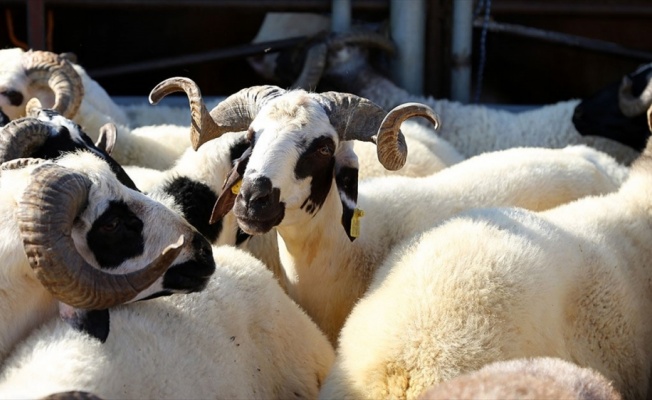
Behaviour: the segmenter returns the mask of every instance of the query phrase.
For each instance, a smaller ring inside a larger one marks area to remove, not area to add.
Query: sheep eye
[[[115,231],[118,227],[120,223],[120,219],[116,217],[111,219],[105,223],[101,226],[101,230],[105,232],[111,232]]]
[[[333,153],[332,149],[329,146],[326,145],[319,147],[318,150],[317,150],[320,155],[327,156],[331,156]]]

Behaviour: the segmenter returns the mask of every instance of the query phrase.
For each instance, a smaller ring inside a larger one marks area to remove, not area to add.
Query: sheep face
[[[282,222],[287,225],[299,222],[306,214],[311,215],[317,212],[323,204],[334,182],[336,154],[341,143],[323,108],[306,92],[291,92],[286,96],[264,107],[251,124],[249,132],[252,149],[242,181],[242,185],[234,205],[234,212],[242,229],[249,234],[260,234],[265,233]]]
[[[94,267],[116,274],[122,274],[141,269],[158,256],[169,245],[183,235],[186,244],[180,254],[163,275],[150,286],[135,296],[132,301],[175,293],[187,293],[202,290],[215,268],[210,243],[181,217],[163,205],[136,191],[130,189],[119,183],[106,165],[91,154],[81,152],[76,154],[64,156],[59,163],[74,170],[85,171],[93,183],[90,187],[86,208],[76,218],[71,234],[76,248],[84,259]]]
[[[652,63],[640,67],[623,78],[623,82],[615,83],[608,86],[580,102],[575,109],[572,121],[578,132],[583,135],[606,137],[629,146],[639,151],[644,149],[650,133],[646,123],[645,111],[652,103]]]

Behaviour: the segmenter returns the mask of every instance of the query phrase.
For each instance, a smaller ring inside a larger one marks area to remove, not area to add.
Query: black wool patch
[[[184,218],[212,243],[216,241],[222,229],[222,220],[210,225],[209,221],[213,208],[218,196],[207,185],[182,176],[173,179],[165,184],[163,191],[171,195],[182,210]]]

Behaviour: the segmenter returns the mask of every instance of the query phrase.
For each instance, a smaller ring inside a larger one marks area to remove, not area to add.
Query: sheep
[[[519,208],[482,208],[458,214],[432,229],[408,239],[380,266],[366,295],[357,303],[341,333],[335,363],[321,393],[321,398],[415,398],[426,388],[495,361],[527,357],[556,357],[599,372],[627,399],[645,399],[650,393],[649,380],[652,364],[651,271],[652,253],[649,244],[652,239],[650,209],[652,178],[652,141],[631,167],[628,178],[617,191],[599,196],[589,196],[546,211],[536,212]],[[652,119],[652,108],[647,117]]]
[[[78,124],[51,109],[46,109],[35,107],[30,107],[29,116],[11,121],[4,126],[0,128],[0,163],[17,158],[24,158],[55,159],[65,153],[81,150],[90,152],[103,159],[110,167],[120,182],[131,189],[137,190],[135,184],[120,165],[109,154],[115,145],[117,134],[115,125],[108,123],[101,128],[97,144],[94,144]]]
[[[167,169],[190,145],[187,134],[187,117],[178,121],[174,118],[183,116],[182,109],[173,107],[145,108],[141,106],[119,107],[98,83],[90,78],[82,66],[69,60],[65,56],[43,51],[24,51],[18,48],[0,50],[0,111],[11,120],[26,116],[28,99],[38,98],[45,108],[51,108],[68,118],[73,120],[94,140],[98,139],[100,128],[107,123],[114,123],[121,133],[121,140],[114,150],[113,156],[121,165],[137,165],[158,169]]]
[[[424,115],[436,123],[439,119],[430,109],[417,104],[408,104],[387,113],[369,101],[353,95],[332,92],[320,94],[296,90],[286,91],[273,85],[245,89],[229,97],[210,112],[200,104],[193,113],[193,144],[197,148],[224,132],[246,129],[250,146],[236,162],[216,203],[211,220],[215,221],[232,209],[240,227],[246,234],[261,235],[276,227],[284,282],[290,296],[299,303],[334,343],[345,319],[357,299],[364,293],[375,269],[398,240],[428,227],[445,217],[466,208],[488,204],[502,204],[544,209],[586,195],[614,191],[628,171],[605,154],[585,148],[571,150],[515,149],[505,153],[491,153],[453,165],[429,177],[415,178],[397,176],[372,179],[362,183],[358,192],[357,160],[350,144],[354,139],[377,142],[379,161],[388,169],[398,170],[405,161],[404,141],[398,128],[406,117]],[[358,209],[363,210],[366,216],[360,222]]]
[[[112,309],[112,334],[103,345],[90,340],[59,321],[51,321],[23,342],[5,363],[0,375],[0,398],[35,398],[60,391],[79,390],[90,392],[102,398],[150,398],[169,399],[192,398],[247,399],[306,399],[315,398],[334,358],[333,348],[316,326],[297,305],[288,298],[262,263],[243,251],[229,246],[213,247],[213,255],[217,268],[206,289],[200,293],[179,297],[170,297]]]
[[[159,203],[121,184],[106,161],[87,151],[78,151],[61,156],[54,161],[33,159],[19,159],[5,162],[0,173],[1,254],[5,264],[0,271],[0,363],[25,335],[58,313],[70,324],[102,341],[109,335],[109,308],[115,305],[175,293],[187,293],[202,290],[215,268],[208,241],[178,215]],[[175,242],[176,246],[164,251],[165,247]]]
[[[462,375],[429,389],[420,396],[418,400],[487,398],[498,399],[566,399],[589,400],[621,400],[620,394],[613,389],[612,384],[596,371],[586,368],[581,368],[574,364],[560,359],[548,357],[499,361],[487,365],[477,371]]]
[[[358,32],[353,32],[357,40],[347,40],[347,33],[339,37],[320,35],[326,38],[311,41],[313,47],[327,45],[330,51],[318,53],[321,60],[309,60],[305,62],[317,65],[324,64],[320,84],[327,89],[350,93],[366,98],[388,110],[404,102],[420,102],[428,105],[442,117],[443,124],[438,134],[453,145],[462,155],[469,157],[484,152],[521,146],[536,147],[564,147],[570,144],[586,144],[611,154],[620,162],[631,163],[642,149],[648,135],[641,117],[622,118],[624,112],[617,109],[618,121],[611,119],[610,134],[605,134],[599,130],[594,131],[585,127],[595,127],[591,120],[603,120],[598,113],[584,113],[582,122],[576,110],[581,103],[576,99],[549,104],[530,111],[516,113],[480,105],[467,104],[411,94],[377,72],[368,64],[364,40],[370,45],[384,49],[392,49],[392,43],[372,34],[368,34],[368,39],[358,40],[363,36]],[[282,20],[284,25],[294,24],[293,35],[305,35],[319,37],[322,26],[302,23],[307,18],[301,15],[286,15],[281,13],[268,15],[257,37],[261,41],[264,37],[287,38],[273,22]],[[253,66],[256,71],[274,71],[277,79],[285,75],[291,75],[290,80],[295,78],[286,71],[278,71],[284,67],[273,58],[269,57],[262,60],[258,59]],[[646,79],[643,83],[635,82],[628,87],[641,88],[650,80]],[[624,137],[621,133],[635,132],[635,137]],[[643,115],[645,111],[638,107],[640,111],[635,115]],[[638,143],[640,147],[629,148]],[[620,90],[626,95],[628,90]],[[643,75],[638,78],[642,82]]]

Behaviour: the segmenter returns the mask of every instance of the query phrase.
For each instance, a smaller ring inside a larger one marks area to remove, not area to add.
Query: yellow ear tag
[[[242,184],[242,180],[240,180],[234,184],[231,188],[232,193],[236,195],[239,193]]]
[[[350,236],[356,238],[360,235],[360,218],[362,218],[365,214],[363,210],[356,208],[355,207],[351,222]]]

